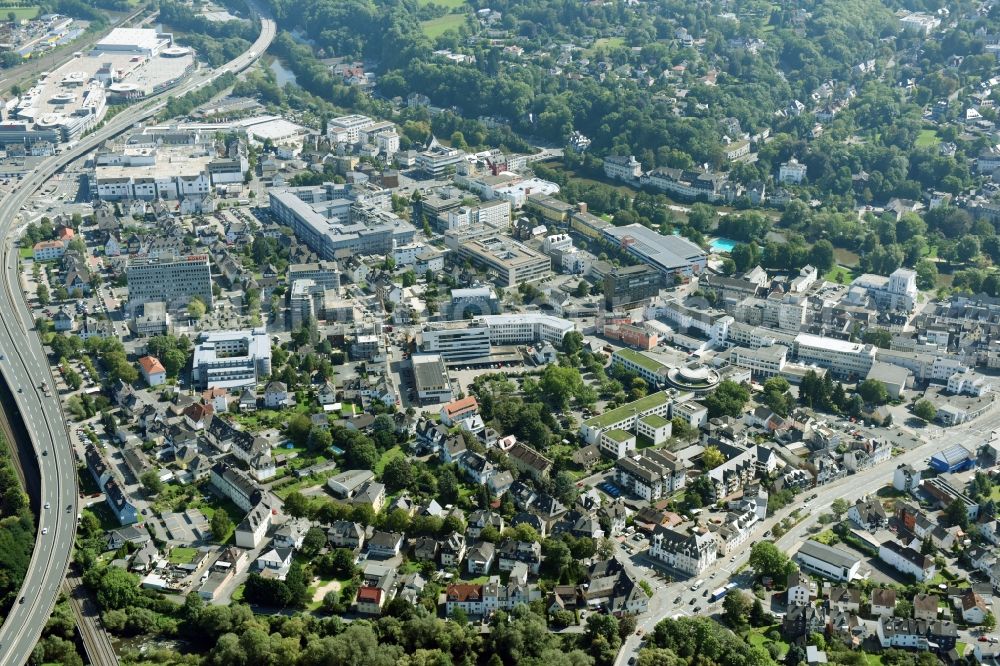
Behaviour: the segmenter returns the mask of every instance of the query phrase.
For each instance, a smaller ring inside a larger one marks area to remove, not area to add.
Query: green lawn
[[[585,51],[589,55],[595,53],[598,49],[603,48],[608,51],[623,47],[625,42],[623,37],[610,37],[606,38],[600,38],[594,41],[593,45]]]
[[[841,266],[835,266],[822,277],[827,281],[842,284],[848,284],[854,280],[856,276],[855,272],[848,268]]]
[[[914,145],[919,148],[935,146],[941,142],[941,140],[935,129],[922,129],[919,133]]]
[[[21,247],[19,250],[19,255],[22,260],[29,259],[33,258],[33,247]]]
[[[384,452],[377,462],[374,469],[376,476],[380,477],[386,464],[391,460],[395,458],[402,458],[406,455],[398,445]]]
[[[17,20],[30,20],[36,18],[40,12],[40,7],[36,5],[32,6],[11,8],[11,7],[0,8],[0,14],[6,21],[6,19],[10,13],[15,13]]]
[[[753,628],[743,637],[748,643],[756,647],[763,647],[765,644],[773,642],[781,648],[781,652],[779,659],[783,658],[784,654],[789,650],[789,644],[783,641],[772,641],[764,636],[764,634],[777,626],[771,627],[763,627]]]
[[[168,561],[174,564],[187,564],[191,562],[197,554],[197,550],[195,548],[187,547],[174,547],[171,551],[168,557]]]
[[[458,30],[465,24],[466,14],[447,14],[431,20],[421,22],[421,27],[425,35],[429,38],[434,39],[442,35],[449,30]]]
[[[418,5],[423,6],[436,6],[443,7],[449,10],[449,11],[461,8],[467,6],[466,0],[418,0]]]
[[[244,593],[245,587],[245,583],[238,586],[233,592],[231,596],[231,601],[236,602],[242,601]]]
[[[869,666],[882,666],[882,658],[880,654],[866,654],[867,661]]]

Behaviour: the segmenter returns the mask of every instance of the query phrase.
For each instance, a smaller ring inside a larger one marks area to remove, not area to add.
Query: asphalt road
[[[13,191],[0,201],[0,235],[3,239],[3,288],[0,293],[0,346],[5,357],[0,361],[0,370],[13,392],[20,412],[32,439],[40,469],[39,521],[34,552],[16,604],[0,629],[0,662],[5,665],[24,664],[28,659],[52,610],[68,565],[75,533],[78,497],[75,460],[64,421],[60,398],[55,390],[46,355],[35,332],[32,317],[24,299],[19,280],[17,248],[13,245],[16,229],[22,221],[19,212],[31,196],[54,174],[107,139],[150,117],[163,107],[165,98],[178,96],[204,85],[226,72],[239,72],[252,64],[268,48],[276,33],[274,20],[261,18],[261,35],[248,51],[214,72],[200,71],[184,84],[155,98],[153,103],[141,103],[117,115],[99,130],[81,139],[72,149],[45,160]],[[48,383],[49,396],[40,387],[43,381]],[[52,508],[42,509],[46,502]]]
[[[919,469],[925,467],[924,460],[951,444],[959,443],[978,447],[993,430],[1000,429],[1000,408],[994,407],[992,411],[969,423],[950,428],[942,428],[932,425],[917,429],[901,426],[900,430],[919,438],[921,443],[880,465],[803,492],[796,502],[758,523],[754,533],[734,560],[729,557],[719,559],[697,577],[705,583],[696,591],[690,590],[693,580],[684,580],[664,586],[655,586],[648,612],[639,617],[638,626],[644,634],[650,632],[660,620],[677,615],[691,615],[706,616],[720,611],[720,604],[710,604],[705,594],[725,584],[733,572],[747,562],[752,545],[763,539],[762,535],[797,509],[806,514],[804,519],[774,542],[783,552],[793,555],[806,538],[809,528],[816,524],[821,514],[828,513],[833,500],[843,498],[852,503],[863,496],[872,494],[891,482],[893,471],[899,464],[908,463]],[[614,666],[623,666],[638,653],[643,637],[634,634],[625,639]],[[633,565],[651,564],[656,568],[656,563],[643,555],[633,556]],[[804,499],[814,494],[816,498],[803,508]],[[745,579],[735,579],[741,588],[746,587]],[[640,577],[649,579],[648,573]]]

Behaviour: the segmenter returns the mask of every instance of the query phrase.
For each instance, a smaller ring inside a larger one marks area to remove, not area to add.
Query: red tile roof
[[[455,602],[474,601],[478,600],[482,598],[482,585],[466,584],[454,584],[446,587],[447,600]]]
[[[451,402],[444,406],[444,412],[450,416],[471,410],[478,410],[478,402],[474,396],[470,396]]]
[[[144,373],[148,376],[152,374],[165,372],[165,369],[161,362],[154,356],[148,355],[139,359],[139,363],[142,368]]]

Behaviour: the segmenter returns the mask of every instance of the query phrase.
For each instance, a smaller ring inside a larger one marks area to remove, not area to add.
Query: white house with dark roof
[[[717,557],[718,547],[714,535],[706,533],[702,534],[692,534],[680,532],[674,529],[657,526],[654,531],[652,546],[649,551],[650,556],[662,561],[669,566],[689,575],[696,576],[714,563]]]

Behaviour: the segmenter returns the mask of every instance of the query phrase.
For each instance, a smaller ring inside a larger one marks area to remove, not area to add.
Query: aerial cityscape
[[[48,0],[0,7],[0,229],[4,288],[0,293],[0,665],[147,666],[912,666],[1000,664],[1000,388],[1000,4],[992,0],[618,0],[572,3],[549,0]]]

